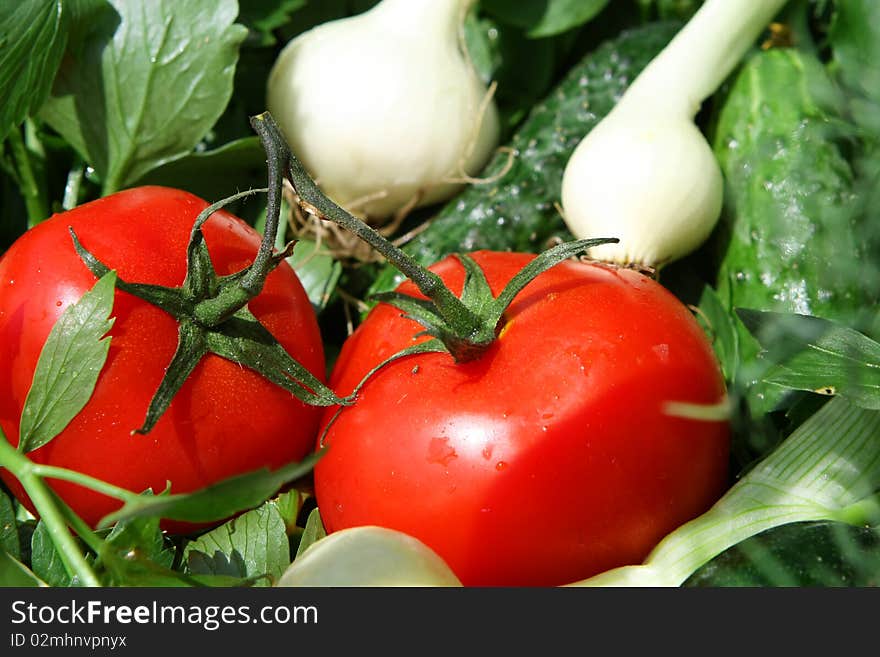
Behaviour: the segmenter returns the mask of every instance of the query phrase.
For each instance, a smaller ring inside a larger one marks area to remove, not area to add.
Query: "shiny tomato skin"
[[[614,567],[641,562],[663,535],[712,506],[727,485],[730,430],[726,422],[685,419],[666,412],[666,401],[716,405],[724,399],[725,385],[710,345],[688,309],[660,284],[631,270],[567,261],[540,275],[521,292],[507,312],[500,338],[478,360],[456,365],[446,353],[411,356],[389,364],[364,386],[355,405],[344,410],[330,426],[323,443],[327,450],[315,468],[316,497],[327,531],[372,523],[415,535],[442,556],[466,586],[551,586],[570,583]],[[345,343],[330,379],[335,391],[348,393],[374,365],[413,342],[421,327],[388,305],[378,305]],[[473,257],[484,270],[495,294],[533,255],[477,251]],[[460,263],[451,256],[432,268],[458,293],[464,276]],[[408,281],[401,289],[416,292]]]
[[[188,492],[233,475],[263,467],[275,468],[306,455],[313,447],[321,410],[303,403],[254,372],[213,354],[203,358],[152,431],[146,435],[131,435],[141,425],[151,399],[177,346],[177,323],[169,314],[118,289],[115,294],[109,354],[89,403],[54,440],[28,454],[35,461],[76,470],[137,492],[150,488],[161,492],[170,481],[172,492]],[[0,381],[0,425],[11,443],[17,444],[20,417],[41,348],[60,314],[97,281],[75,253],[67,226],[72,226],[83,245],[126,281],[179,287],[186,273],[186,245],[195,218],[209,203],[188,193],[164,187],[141,187],[117,193],[52,217],[27,232],[0,258],[0,364],[5,374]],[[325,368],[323,347],[314,311],[294,271],[285,262],[269,275],[263,291],[248,307],[294,358],[323,379]],[[252,262],[261,239],[253,229],[229,213],[220,210],[204,224],[205,239],[218,275],[231,274]],[[120,505],[117,501],[71,483],[52,481],[52,488],[92,526]],[[0,474],[16,495],[29,505],[19,484],[3,469]],[[188,524],[169,522],[162,525],[175,532],[193,528]]]

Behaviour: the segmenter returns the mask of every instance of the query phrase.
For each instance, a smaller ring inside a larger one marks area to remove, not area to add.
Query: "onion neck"
[[[788,0],[707,0],[658,56],[654,58],[633,83],[622,100],[632,99],[636,107],[645,105],[682,113],[689,118],[693,118],[706,98],[713,94],[742,58],[768,24]]]
[[[457,39],[458,33],[468,9],[474,4],[475,0],[383,0],[368,13],[371,17],[381,22],[384,28],[391,32],[415,34],[423,34],[427,31],[434,31],[451,39]]]

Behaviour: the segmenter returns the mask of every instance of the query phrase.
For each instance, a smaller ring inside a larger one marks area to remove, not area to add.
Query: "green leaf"
[[[248,578],[254,578],[268,575],[269,579],[260,580],[257,584],[269,585],[280,577],[290,562],[290,548],[284,520],[275,501],[270,501],[257,508],[233,519],[187,544],[183,555],[189,573],[205,575],[217,574]]]
[[[300,240],[297,244],[292,255],[286,261],[292,266],[306,291],[315,311],[319,313],[327,306],[342,274],[342,266],[340,261],[336,260],[326,246],[307,240]]]
[[[105,527],[125,518],[153,516],[196,523],[208,523],[227,518],[239,512],[257,507],[273,495],[284,485],[309,473],[322,452],[310,455],[298,463],[291,463],[273,471],[264,468],[227,479],[195,492],[186,494],[170,494],[165,492],[160,495],[145,494],[126,502],[121,509],[103,518],[100,525]]]
[[[0,550],[0,588],[13,587],[33,587],[46,586],[46,583],[39,579],[35,574],[19,561],[1,549]]]
[[[758,339],[764,351],[761,357],[771,365],[762,375],[762,380],[785,388],[815,392],[821,394],[837,394],[847,398],[853,403],[867,409],[880,410],[880,344],[857,331],[833,321],[810,316],[739,309],[738,314]]]
[[[306,494],[296,489],[292,489],[277,496],[274,501],[278,509],[285,524],[288,534],[298,530],[297,524],[297,520],[306,498]]]
[[[601,11],[607,4],[609,0],[523,0],[514,3],[503,0],[483,0],[480,7],[503,22],[528,30],[528,35],[533,38],[541,38],[555,35],[586,23]]]
[[[41,116],[60,133],[101,176],[105,195],[133,183],[153,168],[187,155],[209,131],[230,99],[239,46],[248,31],[242,26],[233,24],[238,10],[235,0],[195,0],[187,3],[168,0],[112,0],[93,19],[82,37],[79,56],[65,61]]]
[[[654,18],[658,20],[669,20],[673,19],[682,20],[689,20],[702,4],[702,0],[637,0],[645,17],[649,19]]]
[[[306,0],[248,0],[242,4],[239,20],[258,35],[258,46],[270,46],[275,44],[277,40],[273,34],[273,31],[286,25],[290,19],[290,15],[306,5]]]
[[[44,522],[39,521],[31,539],[31,564],[34,574],[51,586],[65,587],[71,585],[71,577],[67,571],[48,530]]]
[[[0,551],[4,551],[14,558],[21,559],[21,548],[15,509],[11,499],[0,489]]]
[[[880,135],[880,121],[877,106],[880,101],[880,4],[874,0],[847,0],[843,2],[837,2],[834,16],[829,33],[829,40],[832,48],[835,64],[845,85],[857,92],[858,96],[850,98],[851,110],[859,123],[869,128],[876,135]]]
[[[228,197],[243,189],[265,185],[266,173],[266,156],[258,137],[245,137],[208,151],[196,152],[158,167],[146,173],[136,184],[141,185],[158,185],[183,189],[205,199],[218,199]]]
[[[315,508],[310,512],[296,552],[295,559],[300,557],[310,546],[328,535],[323,525],[320,515],[319,509]]]
[[[166,543],[164,535],[160,529],[158,518],[139,518],[129,519],[116,524],[105,539],[107,547],[116,554],[129,561],[137,559],[147,560],[166,568],[170,568],[174,560],[174,552]]]
[[[63,55],[67,39],[67,13],[63,8],[62,0],[29,0],[25,2],[0,2],[0,97],[4,98],[0,106],[0,143],[5,138],[9,131],[38,110],[48,96]]]
[[[493,20],[479,15],[475,12],[468,12],[463,25],[464,38],[467,52],[475,69],[483,81],[488,84],[494,77],[495,72],[500,63],[500,59],[497,48],[498,34],[498,26]]]
[[[529,30],[528,35],[533,38],[541,38],[556,35],[586,23],[599,13],[607,4],[609,0],[548,0],[545,12],[537,23]]]
[[[101,560],[107,571],[107,586],[190,587],[213,586],[241,586],[250,584],[246,579],[219,575],[195,576],[173,569],[175,554],[160,529],[158,518],[136,518],[123,521],[115,525],[106,538],[101,551]]]
[[[114,298],[116,274],[112,271],[100,278],[90,291],[86,292],[77,302],[68,307],[54,325],[42,349],[34,374],[32,387],[28,393],[21,417],[19,449],[25,452],[41,447],[58,435],[85,405],[91,396],[108,353],[110,338],[105,336],[114,322],[109,318]]]
[[[880,537],[876,529],[831,522],[805,522],[786,525],[768,530],[729,549],[705,565],[685,582],[685,586],[696,587],[742,586],[757,587],[877,586],[880,569]]]
[[[697,317],[703,325],[709,336],[725,377],[726,381],[735,381],[737,376],[737,370],[740,359],[738,333],[735,318],[730,315],[714,289],[705,285],[699,303],[699,313]]]

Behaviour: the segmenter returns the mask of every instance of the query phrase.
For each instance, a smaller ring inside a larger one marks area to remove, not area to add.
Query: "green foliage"
[[[56,79],[52,95],[40,114],[101,175],[103,192],[109,193],[131,184],[153,168],[188,154],[208,132],[229,101],[239,46],[247,31],[234,23],[238,4],[233,0],[182,3],[163,0],[116,0],[107,3],[77,43],[78,57],[67,60]]]
[[[310,513],[307,519],[306,524],[298,545],[295,558],[299,558],[309,547],[327,535],[326,531],[321,520],[319,509],[315,508]]]
[[[856,122],[868,129],[876,136],[880,136],[880,113],[877,108],[880,103],[880,4],[871,0],[847,0],[837,3],[830,31],[829,40],[833,51],[834,65],[838,72],[841,82],[858,95],[849,99],[850,110]]]
[[[32,571],[19,561],[1,549],[0,550],[0,588],[11,587],[35,587],[46,585]]]
[[[800,390],[826,395],[839,395],[865,409],[880,410],[880,344],[853,329],[828,320],[807,316],[743,310],[738,311],[746,325],[758,339],[762,347],[761,360],[771,364],[761,374],[762,381],[785,388]]]
[[[287,261],[295,270],[316,312],[322,311],[328,304],[342,274],[342,264],[333,257],[326,245],[309,240],[300,240]]]
[[[608,4],[608,0],[528,0],[512,3],[501,0],[482,0],[481,7],[486,11],[504,21],[521,28],[527,28],[529,37],[538,38],[553,36],[582,25],[595,17]]]
[[[15,511],[13,504],[9,497],[0,489],[0,552],[4,552],[17,560],[21,558],[21,549],[18,529]]]
[[[274,494],[280,487],[301,477],[309,472],[320,455],[316,454],[307,457],[300,462],[289,464],[273,471],[263,469],[232,477],[189,494],[171,494],[164,491],[157,495],[147,494],[126,501],[123,507],[102,520],[102,526],[109,526],[123,519],[155,516],[195,523],[207,523],[216,521],[257,506]]]
[[[65,567],[61,557],[45,523],[39,521],[31,539],[31,566],[35,575],[51,586],[70,586],[71,578]]]
[[[66,45],[67,33],[67,13],[61,0],[34,0],[30,2],[0,2],[0,52],[0,95],[4,100],[0,107],[0,143],[11,129],[19,125],[42,105],[48,95]],[[41,45],[34,49],[34,43]]]
[[[187,571],[194,574],[219,574],[242,578],[253,578],[257,585],[269,585],[278,579],[290,563],[290,553],[284,520],[276,502],[270,500],[258,508],[243,514],[188,543],[183,553]]]

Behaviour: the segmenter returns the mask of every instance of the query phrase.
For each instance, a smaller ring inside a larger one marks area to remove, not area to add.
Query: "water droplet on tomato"
[[[505,469],[507,467],[507,463],[503,461],[498,461],[500,462],[496,463],[495,468],[497,471],[501,471]]]
[[[490,459],[494,448],[494,444],[488,444],[482,449],[481,453],[484,459]]]
[[[62,302],[63,303],[61,300],[57,300],[56,302],[56,306],[58,307],[62,306]]]

